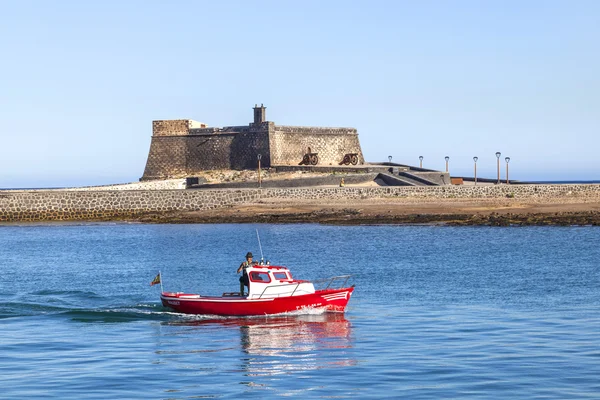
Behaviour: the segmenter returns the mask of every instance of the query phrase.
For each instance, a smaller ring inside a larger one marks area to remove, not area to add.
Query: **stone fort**
[[[155,180],[191,176],[201,171],[219,169],[253,169],[257,168],[259,154],[261,159],[261,167],[267,168],[280,166],[306,164],[324,166],[338,166],[346,160],[346,164],[364,164],[364,159],[360,145],[357,130],[353,128],[333,128],[278,125],[266,119],[266,107],[255,105],[253,122],[246,126],[209,127],[205,124],[192,120],[163,120],[153,121],[153,130],[149,154],[142,180]]]

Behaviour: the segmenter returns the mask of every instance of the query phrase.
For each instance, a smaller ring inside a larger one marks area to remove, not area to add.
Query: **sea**
[[[56,224],[0,225],[0,399],[234,399],[293,398],[424,399],[600,399],[600,227],[334,226],[311,224],[180,224]],[[159,303],[160,285],[149,286],[160,270],[164,290],[216,295],[240,289],[236,270],[249,250],[275,265],[289,266],[295,278],[310,280],[351,273],[355,291],[344,314],[312,310],[268,317],[234,318],[176,314]]]

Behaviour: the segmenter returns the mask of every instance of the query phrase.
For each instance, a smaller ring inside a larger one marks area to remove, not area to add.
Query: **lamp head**
[[[473,157],[473,161],[476,163],[478,161],[478,157],[474,156],[476,157]]]
[[[448,162],[450,158],[449,156],[445,156],[445,161]]]
[[[424,157],[423,156],[419,156],[419,160],[422,161]]]
[[[262,156],[261,154],[258,154],[257,157],[258,160],[261,160]]]
[[[498,159],[500,158],[501,154],[500,152],[496,152],[495,154]]]
[[[388,157],[389,162],[391,163],[392,157],[390,154]]]
[[[506,157],[505,159],[506,163],[509,163],[510,161],[510,157]]]

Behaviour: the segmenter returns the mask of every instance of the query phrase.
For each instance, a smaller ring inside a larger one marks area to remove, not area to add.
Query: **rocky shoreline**
[[[513,213],[467,214],[408,214],[404,215],[392,214],[364,214],[354,209],[324,209],[319,211],[291,213],[259,213],[255,215],[244,214],[238,215],[229,213],[221,215],[206,215],[191,213],[152,213],[134,219],[134,221],[142,223],[208,223],[212,224],[225,223],[313,223],[337,225],[384,225],[388,224],[405,225],[415,225],[428,224],[454,226],[594,226],[600,226],[600,213],[595,211],[581,212],[533,213],[518,214]]]

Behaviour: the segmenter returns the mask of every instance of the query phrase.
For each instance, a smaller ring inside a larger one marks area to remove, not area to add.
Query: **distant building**
[[[261,166],[266,168],[281,165],[299,165],[308,153],[315,154],[311,162],[321,166],[338,166],[351,153],[353,161],[358,164],[365,164],[356,129],[348,128],[304,127],[279,125],[266,120],[266,106],[254,106],[254,121],[247,126],[233,126],[220,128],[210,127],[203,123],[191,120],[167,120],[153,121],[153,134],[146,167],[141,180],[163,179],[190,176],[201,171],[219,169],[253,169],[257,167],[257,158],[261,154]]]

